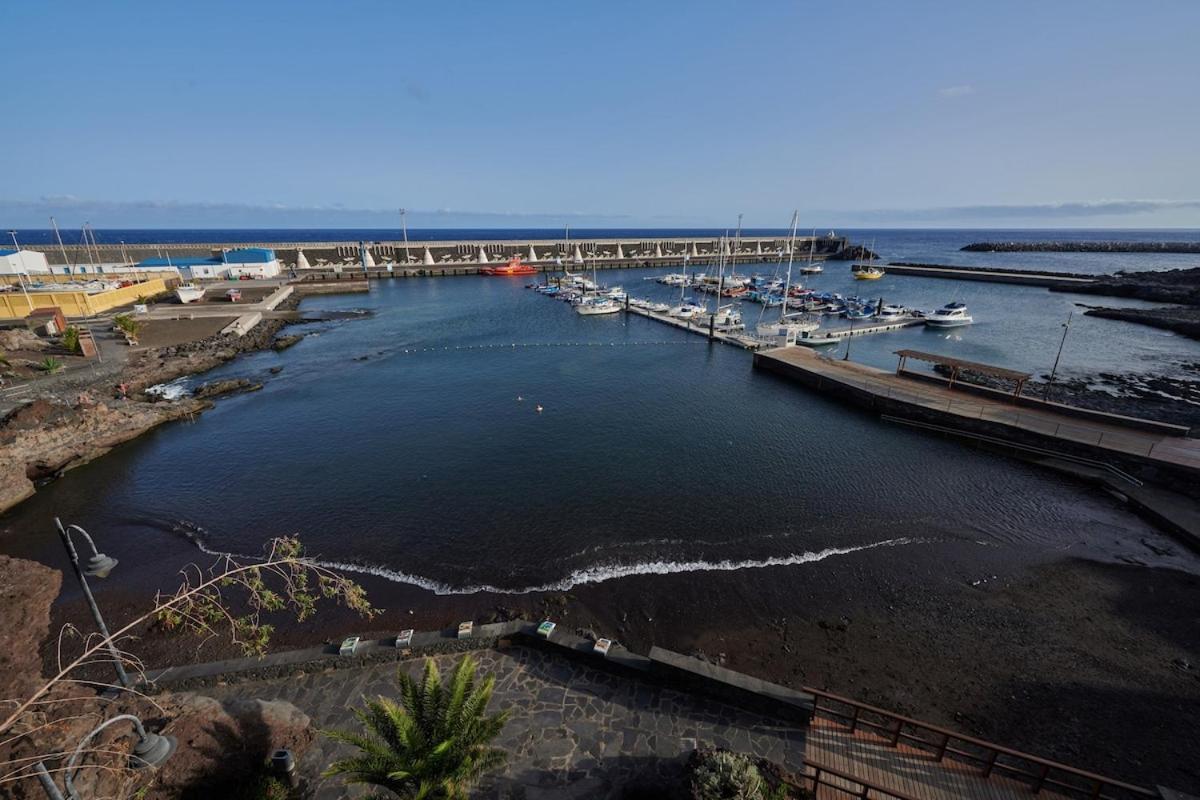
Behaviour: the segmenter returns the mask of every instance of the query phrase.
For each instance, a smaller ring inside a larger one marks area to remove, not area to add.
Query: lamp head
[[[86,575],[100,578],[104,578],[119,564],[118,560],[107,556],[102,553],[97,553],[88,559],[87,565],[84,571]]]
[[[177,743],[174,737],[148,732],[136,744],[130,757],[129,766],[135,769],[158,767],[172,755],[176,748]]]

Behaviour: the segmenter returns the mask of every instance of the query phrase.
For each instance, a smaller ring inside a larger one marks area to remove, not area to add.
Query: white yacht
[[[949,328],[970,325],[974,319],[968,314],[966,305],[962,303],[952,302],[925,317],[925,324],[930,327],[943,328]]]
[[[719,307],[713,316],[713,324],[715,329],[719,331],[726,332],[742,330],[745,328],[740,311],[731,304]]]
[[[790,346],[796,344],[798,337],[805,333],[817,330],[820,326],[819,322],[798,316],[787,316],[779,320],[768,322],[763,322],[757,325],[756,332],[759,338],[772,340],[779,346]]]
[[[908,309],[902,306],[894,304],[885,304],[875,312],[875,318],[883,320],[894,320],[902,318],[908,315]]]
[[[176,287],[175,293],[180,302],[184,304],[195,302],[201,299],[206,291],[204,287],[189,283],[185,283]]]
[[[579,315],[596,315],[616,313],[621,310],[621,304],[609,298],[603,297],[591,297],[583,299],[573,306]]]

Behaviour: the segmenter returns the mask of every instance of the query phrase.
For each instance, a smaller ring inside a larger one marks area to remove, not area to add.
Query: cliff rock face
[[[150,800],[186,797],[215,797],[237,795],[240,788],[261,771],[276,749],[289,749],[298,757],[313,742],[315,735],[309,717],[289,702],[241,698],[223,703],[211,697],[182,693],[171,696],[169,713],[172,718],[165,732],[175,736],[178,742],[178,750],[160,770],[155,783],[148,794]]]
[[[29,696],[41,683],[42,662],[39,647],[49,632],[51,606],[61,587],[62,573],[36,562],[0,555],[0,698],[17,698]]]
[[[120,401],[114,406],[83,400],[74,406],[41,398],[15,410],[0,421],[0,512],[33,495],[35,482],[89,461],[107,452],[113,447],[165,422],[195,413],[209,406],[205,400],[189,399],[168,403]]]

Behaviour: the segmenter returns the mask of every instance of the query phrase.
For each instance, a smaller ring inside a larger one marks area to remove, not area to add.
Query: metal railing
[[[861,728],[876,732],[894,747],[902,742],[909,747],[925,753],[938,763],[948,758],[979,768],[979,777],[1001,776],[1027,784],[1034,795],[1045,789],[1065,796],[1095,800],[1129,800],[1133,798],[1159,798],[1154,791],[995,744],[831,693],[806,687],[804,691],[813,695],[815,713],[846,724],[850,734]],[[871,790],[893,798],[909,799],[895,790],[872,786]],[[819,770],[867,787],[861,778],[841,775],[825,766]],[[867,797],[865,787],[862,793],[850,796]]]
[[[1054,458],[1105,471],[1134,486],[1143,486],[1142,481],[1108,462],[1017,442],[940,425],[888,415],[880,415],[880,420],[934,431],[960,437],[968,438],[1002,447],[1014,449],[1046,457]]]

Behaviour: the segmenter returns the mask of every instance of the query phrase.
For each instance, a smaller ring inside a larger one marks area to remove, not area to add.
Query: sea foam
[[[540,592],[567,591],[581,585],[594,584],[625,577],[644,575],[663,575],[709,571],[726,572],[782,566],[792,566],[819,562],[831,557],[851,554],[874,549],[921,543],[921,538],[901,537],[856,546],[836,547],[761,559],[733,560],[703,560],[683,561],[657,560],[624,564],[600,564],[574,571],[560,580],[518,588],[508,588],[487,584],[457,586],[376,564],[309,558],[312,563],[328,569],[375,576],[397,583],[415,586],[440,595],[465,595],[483,593],[516,595]],[[214,550],[208,547],[196,526],[186,525],[176,526],[176,530],[186,536],[203,553],[214,556],[254,557]]]

